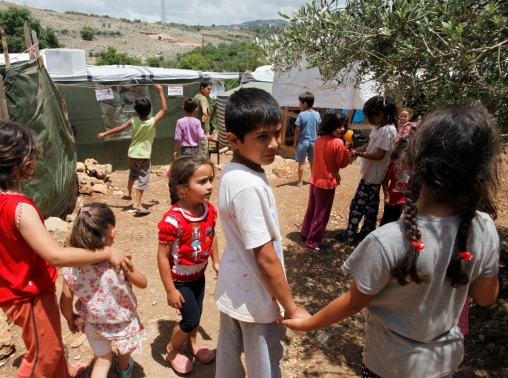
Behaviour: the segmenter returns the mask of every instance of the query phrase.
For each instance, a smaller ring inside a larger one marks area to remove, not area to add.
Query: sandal
[[[166,357],[167,361],[168,361],[176,372],[180,374],[187,374],[193,371],[193,366],[190,360],[186,356],[182,355],[180,355],[176,357],[172,360],[170,360],[169,355],[167,352]]]
[[[215,358],[215,354],[209,349],[205,347],[201,347],[194,356],[199,362],[206,364],[206,363],[210,363]]]
[[[76,372],[74,376],[74,377],[78,377],[83,374],[86,370],[88,366],[89,365],[87,365],[83,363],[77,363],[79,364],[72,365],[71,368],[73,368],[77,371]]]

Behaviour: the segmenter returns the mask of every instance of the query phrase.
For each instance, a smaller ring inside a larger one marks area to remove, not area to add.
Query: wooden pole
[[[5,121],[10,121],[8,111],[5,93],[4,89],[3,78],[1,74],[0,77],[0,120]]]
[[[4,27],[0,27],[0,33],[2,41],[3,51],[5,60],[5,64],[6,68],[9,68],[10,66],[10,61],[9,56],[8,49],[5,32],[3,28]]]
[[[35,30],[32,30],[32,40],[34,45],[35,51],[35,57],[38,57],[39,55],[39,48],[37,34]]]
[[[30,59],[34,59],[35,57],[34,53],[33,52],[30,48],[32,46],[32,42],[30,34],[30,31],[26,23],[23,25],[26,48],[29,49],[29,55]]]

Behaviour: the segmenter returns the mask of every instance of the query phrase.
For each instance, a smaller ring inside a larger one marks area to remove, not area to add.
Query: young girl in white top
[[[142,354],[142,340],[146,340],[146,332],[137,315],[137,301],[132,289],[132,284],[140,288],[146,288],[148,279],[136,269],[118,275],[114,267],[108,261],[75,268],[63,268],[64,281],[60,303],[61,311],[66,319],[71,332],[84,331],[95,356],[95,362],[92,374],[92,378],[106,378],[112,361],[111,344],[116,347],[119,359],[117,373],[120,378],[131,378],[133,366],[132,353]],[[117,229],[114,214],[107,205],[100,203],[90,203],[81,208],[74,222],[70,240],[70,246],[94,250],[113,245]],[[78,315],[74,314],[72,307],[74,293],[79,298],[75,305]]]
[[[394,147],[397,134],[395,126],[398,120],[397,108],[393,99],[386,96],[376,96],[369,99],[363,107],[363,112],[370,124],[374,125],[368,143],[358,149],[350,151],[352,156],[358,156],[362,158],[362,165],[361,170],[362,178],[350,206],[348,225],[345,231],[336,235],[337,239],[348,244],[352,244],[361,240],[376,228],[380,197],[380,188],[386,174],[391,154]],[[357,233],[360,221],[364,219],[361,231]]]
[[[209,201],[212,191],[212,181],[214,177],[214,166],[205,156],[198,154],[178,157],[171,166],[169,185],[172,206],[164,215],[158,225],[159,231],[158,265],[160,275],[166,291],[168,305],[181,311],[182,319],[175,327],[170,341],[167,347],[167,359],[177,373],[188,374],[194,369],[192,363],[181,348],[183,341],[188,338],[187,346],[194,357],[202,363],[210,363],[216,356],[209,348],[197,344],[197,334],[203,307],[203,301],[205,290],[205,273],[210,255],[211,256],[214,270],[219,273],[219,262],[216,236],[214,231],[217,215],[215,208]]]
[[[457,323],[467,294],[483,307],[495,302],[498,292],[499,239],[493,219],[496,214],[494,198],[498,184],[498,172],[500,147],[497,129],[484,109],[462,107],[431,113],[421,124],[409,142],[408,148],[401,157],[402,164],[409,166],[410,178],[406,196],[404,219],[387,224],[371,233],[356,249],[341,268],[353,276],[349,291],[310,318],[286,320],[281,322],[293,329],[308,331],[337,322],[365,309],[366,332],[363,357],[363,377],[450,377],[462,361],[464,353],[463,338]]]

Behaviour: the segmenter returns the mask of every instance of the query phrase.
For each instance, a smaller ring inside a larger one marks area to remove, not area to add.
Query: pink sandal
[[[87,365],[83,363],[80,363],[70,366],[76,370],[76,372],[74,376],[75,378],[78,377],[83,374],[86,370],[88,366],[89,365]]]
[[[215,354],[209,349],[205,347],[201,347],[194,356],[199,362],[204,363],[204,364],[209,363],[214,360],[215,356]]]
[[[193,366],[190,360],[186,356],[182,355],[180,355],[176,357],[172,360],[170,360],[169,355],[170,354],[166,354],[166,358],[176,372],[180,374],[187,374],[193,371]]]

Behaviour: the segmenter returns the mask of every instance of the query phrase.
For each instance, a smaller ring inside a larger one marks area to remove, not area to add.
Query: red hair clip
[[[461,259],[465,261],[470,261],[474,255],[469,252],[463,252],[459,251],[458,253]]]
[[[419,252],[423,251],[425,246],[423,241],[413,241],[412,240],[411,245],[415,247],[418,252]]]
[[[87,213],[91,214],[91,208],[87,206],[88,207],[82,207],[80,210],[80,212],[89,212]]]

